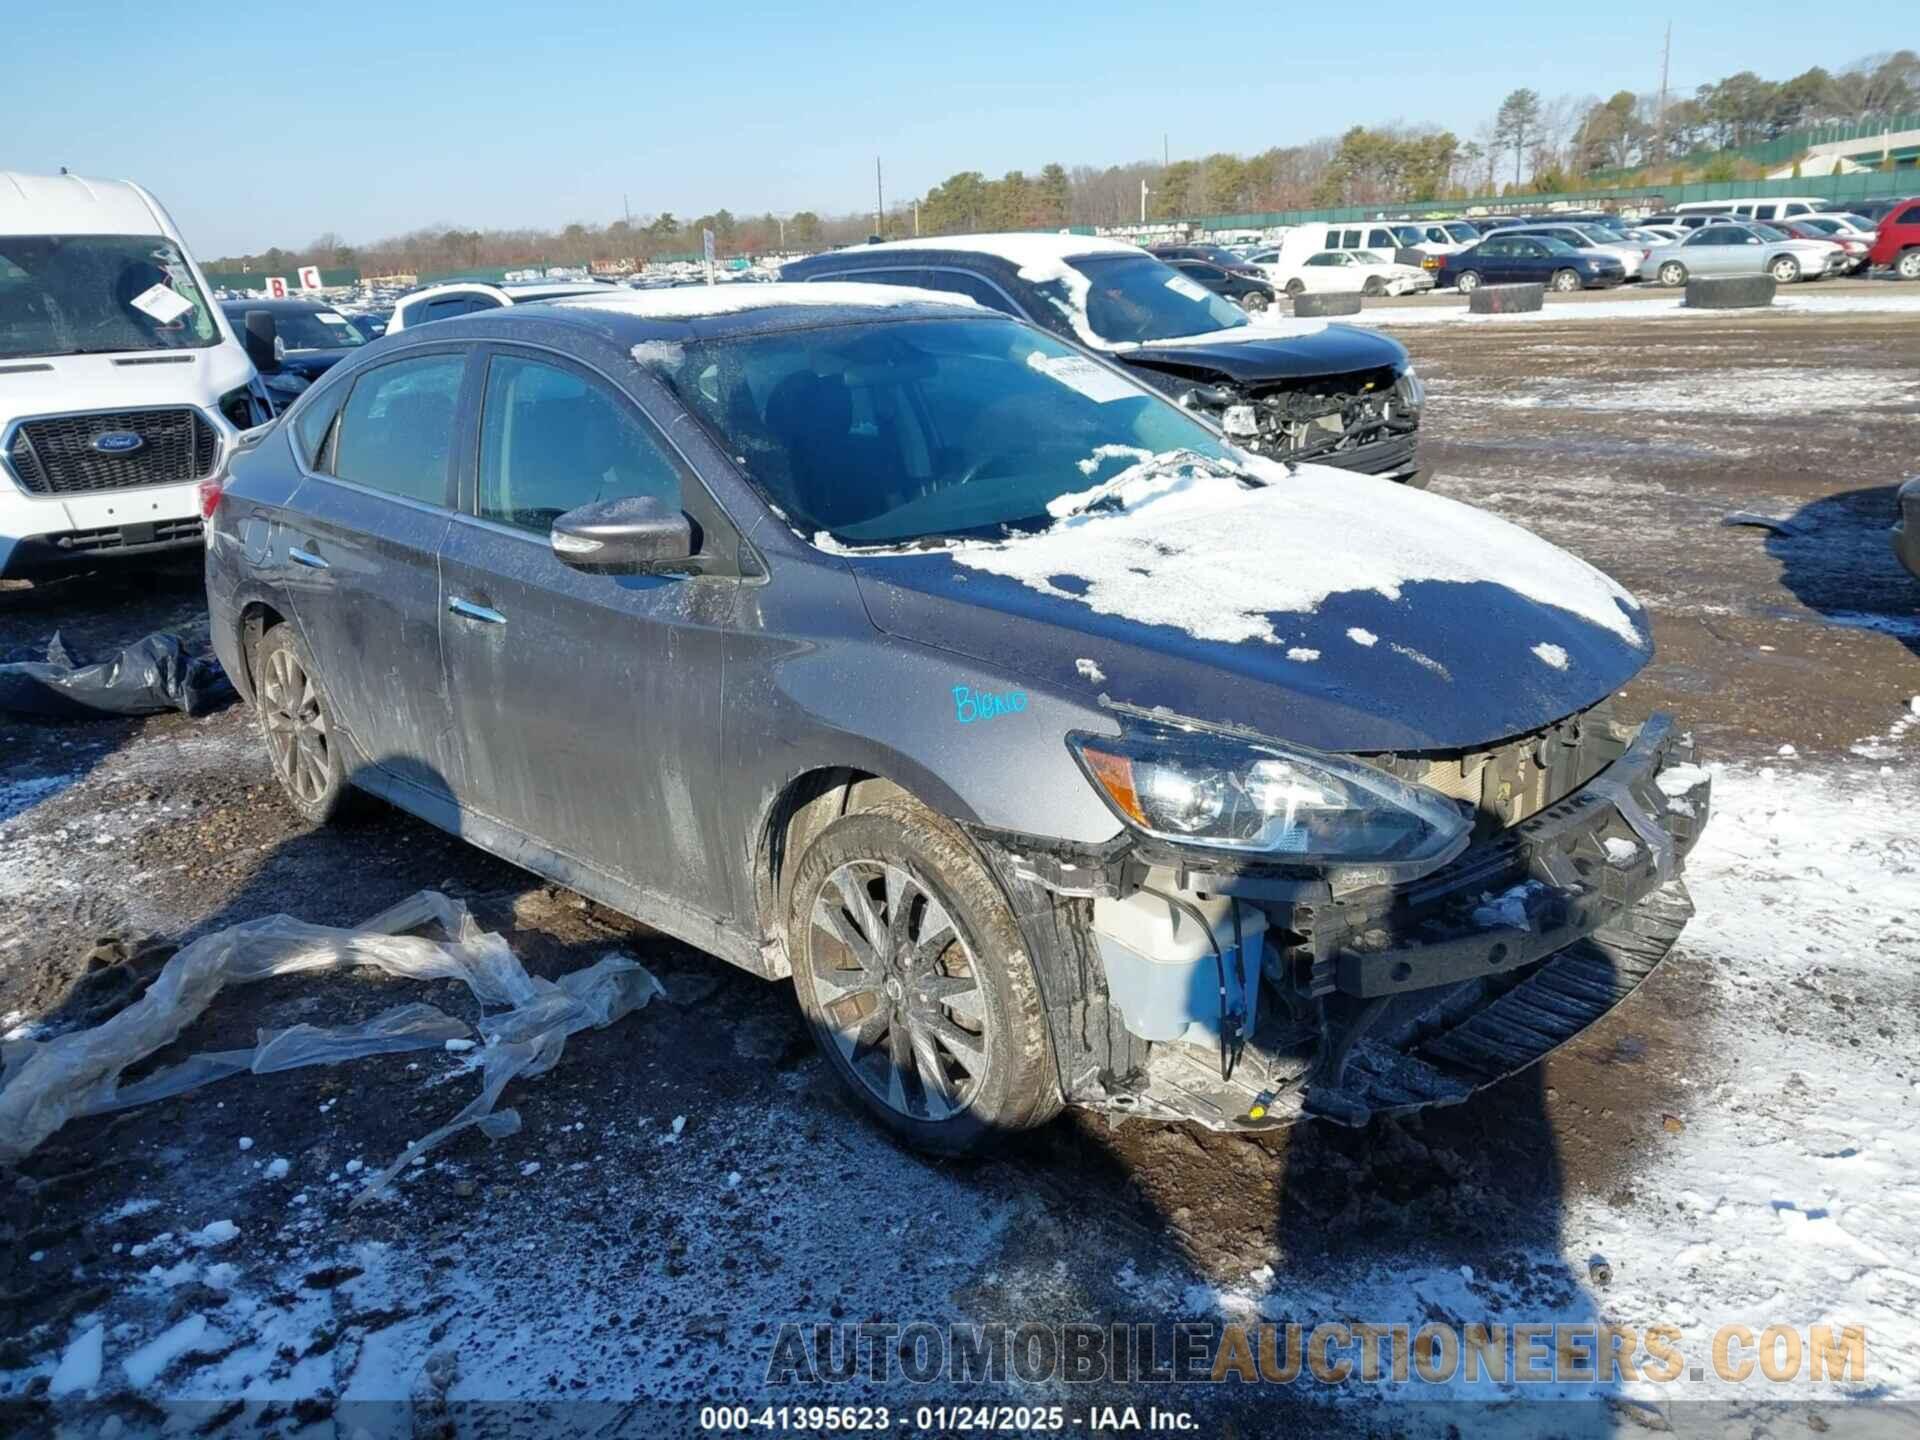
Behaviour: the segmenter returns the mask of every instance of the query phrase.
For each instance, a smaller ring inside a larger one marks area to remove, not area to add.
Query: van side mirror
[[[277,334],[277,325],[272,313],[264,310],[247,310],[245,314],[245,326],[242,337],[244,347],[257,372],[262,375],[277,373],[282,368],[284,349]]]
[[[564,513],[553,522],[549,538],[554,555],[565,565],[587,573],[608,574],[669,573],[695,571],[693,527],[687,515],[656,496],[637,496],[593,503]]]

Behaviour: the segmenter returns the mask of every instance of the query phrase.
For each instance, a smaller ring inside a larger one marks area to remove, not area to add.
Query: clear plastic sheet
[[[482,1078],[481,1092],[447,1124],[412,1144],[354,1200],[360,1205],[424,1152],[470,1125],[497,1139],[520,1128],[516,1111],[494,1111],[507,1082],[553,1068],[570,1034],[606,1025],[647,1004],[662,987],[636,960],[613,954],[553,982],[528,975],[501,936],[481,930],[464,904],[424,890],[352,930],[308,924],[280,915],[237,925],[194,940],[169,960],[140,999],[98,1026],[48,1039],[6,1042],[0,1051],[0,1161],[26,1156],[68,1120],[174,1096],[213,1080],[431,1047],[471,1035],[468,1025],[427,1004],[403,1004],[359,1025],[260,1031],[254,1049],[202,1053],[122,1087],[123,1072],[176,1039],[226,987],[277,976],[366,965],[405,979],[457,979],[470,988],[484,1011],[476,1026],[485,1044],[474,1057]],[[437,923],[449,938],[441,942],[408,933]]]

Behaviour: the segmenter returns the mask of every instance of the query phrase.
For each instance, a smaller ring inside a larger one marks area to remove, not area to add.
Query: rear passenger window
[[[516,357],[497,356],[489,364],[482,422],[478,516],[545,535],[559,516],[588,503],[643,496],[656,496],[677,511],[682,506],[679,470],[629,403],[602,385],[566,368]]]
[[[1369,247],[1396,248],[1395,237],[1384,229],[1374,229],[1370,231],[1367,243]]]
[[[985,307],[1018,318],[1022,318],[1017,309],[1005,295],[983,279],[964,272],[935,270],[921,273],[918,283],[929,289],[968,296]]]
[[[1920,224],[1920,205],[1909,206],[1909,207],[1900,213],[1898,217],[1893,223],[1900,224]]]
[[[341,407],[341,400],[347,392],[347,386],[335,386],[331,393],[317,397],[303,409],[293,425],[295,447],[305,465],[310,469],[318,469],[327,433]]]
[[[357,380],[341,414],[332,467],[336,476],[389,494],[434,505],[445,505],[456,406],[466,363],[464,353],[440,354],[393,362],[368,371]]]

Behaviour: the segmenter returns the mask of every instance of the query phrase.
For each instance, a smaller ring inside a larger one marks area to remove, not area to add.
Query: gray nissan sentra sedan
[[[917,1145],[960,1152],[1078,1105],[1240,1130],[1449,1103],[1540,1058],[1623,1000],[1671,948],[1691,909],[1679,871],[1707,816],[1709,781],[1672,719],[1616,720],[1608,700],[1652,655],[1646,616],[1625,590],[1532,534],[1456,502],[1345,471],[1259,459],[1122,371],[1014,318],[910,289],[815,282],[591,297],[438,322],[371,345],[327,374],[207,493],[209,598],[215,646],[251,705],[292,805],[313,822],[331,819],[354,786],[770,980],[788,978],[831,1066],[877,1117]]]

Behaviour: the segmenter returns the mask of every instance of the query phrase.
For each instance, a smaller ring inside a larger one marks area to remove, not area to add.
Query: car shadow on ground
[[[1896,492],[1900,482],[1836,492],[1809,502],[1788,518],[1781,529],[1767,533],[1766,552],[1780,563],[1780,583],[1805,605],[1834,625],[1882,632],[1897,638],[1915,657],[1920,657],[1920,579],[1908,574],[1892,552],[1889,535],[1896,518]]]

